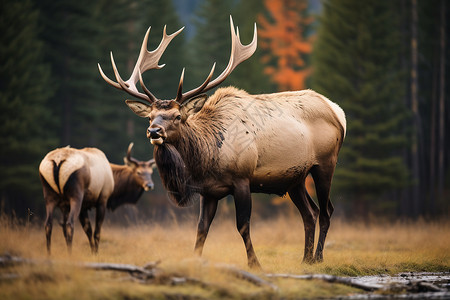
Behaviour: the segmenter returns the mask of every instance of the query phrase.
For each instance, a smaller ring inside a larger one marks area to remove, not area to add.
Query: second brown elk
[[[201,195],[200,212],[195,249],[197,253],[201,254],[210,226],[216,212],[218,200],[230,194],[234,196],[236,211],[237,228],[243,239],[247,253],[249,267],[260,267],[250,238],[251,192],[282,194],[288,193],[302,215],[305,232],[304,262],[323,261],[323,250],[333,208],[329,197],[331,184],[340,149],[346,133],[346,118],[342,109],[322,95],[310,90],[253,95],[232,87],[219,89],[210,97],[201,94],[221,84],[238,64],[249,58],[256,51],[257,42],[256,23],[252,42],[248,45],[242,45],[230,16],[231,36],[231,54],[228,65],[218,77],[211,81],[215,64],[205,82],[195,89],[182,93],[184,70],[183,70],[176,97],[170,100],[159,100],[145,87],[141,74],[150,69],[160,69],[159,60],[169,43],[182,29],[168,36],[165,29],[159,47],[151,52],[147,50],[148,30],[144,39],[136,65],[129,79],[125,82],[118,73],[112,54],[111,59],[116,81],[109,79],[99,67],[102,77],[110,84],[142,100],[138,101],[126,100],[127,105],[139,116],[148,118],[150,125],[147,130],[147,136],[154,145],[154,156],[161,177],[171,199],[180,206],[185,206]],[[309,172],[314,179],[319,206],[312,200],[305,188],[305,180]],[[317,218],[320,224],[320,233],[315,254],[313,253],[315,230]],[[139,91],[135,84],[139,81],[143,91]]]
[[[153,190],[154,184],[151,177],[155,166],[154,158],[148,161],[140,161],[130,156],[133,143],[128,146],[127,155],[124,159],[125,165],[110,164],[104,153],[96,148],[89,148],[77,149],[69,147],[55,149],[46,155],[39,166],[39,170],[47,212],[45,227],[48,253],[51,253],[51,239],[54,209],[58,206],[62,212],[63,218],[62,227],[69,253],[71,252],[75,219],[78,218],[88,238],[92,252],[98,252],[101,228],[107,208],[114,210],[120,205],[128,203],[135,204],[144,191]],[[93,234],[87,211],[92,208],[96,208],[95,229]]]

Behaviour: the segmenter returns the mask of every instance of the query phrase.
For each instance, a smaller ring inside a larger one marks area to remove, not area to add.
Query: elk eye
[[[181,120],[181,115],[177,115],[175,118],[175,120]]]

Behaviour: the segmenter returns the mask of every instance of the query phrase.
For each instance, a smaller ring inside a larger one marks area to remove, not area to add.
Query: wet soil
[[[422,272],[420,273],[402,273],[395,276],[384,275],[376,276],[371,276],[353,277],[352,280],[356,282],[376,287],[378,288],[374,293],[357,294],[346,297],[336,298],[337,299],[377,299],[381,300],[388,299],[450,299],[450,270],[449,272],[437,273]]]

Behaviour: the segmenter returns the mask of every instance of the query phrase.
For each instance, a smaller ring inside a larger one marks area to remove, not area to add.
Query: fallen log
[[[158,282],[158,283],[174,285],[187,284],[193,284],[208,287],[211,285],[198,279],[179,275],[169,274],[156,267],[160,262],[154,262],[148,263],[142,267],[130,264],[108,263],[99,263],[83,262],[81,263],[70,263],[70,265],[92,270],[124,272],[130,275],[129,279],[135,281],[142,283]],[[228,265],[219,264],[210,266],[221,271],[225,271],[237,278],[247,281],[257,286],[266,287],[276,290],[278,289],[274,284],[251,273]],[[24,264],[37,265],[47,263],[55,263],[55,261],[49,260],[39,260],[27,259],[15,256],[8,255],[0,256],[0,267],[12,266],[13,265]],[[67,262],[62,262],[63,264],[67,264]]]
[[[127,272],[132,276],[139,277],[140,280],[146,280],[155,278],[156,274],[156,268],[148,269],[141,267],[129,264],[107,263],[82,263],[78,265],[83,268],[97,270],[115,271],[122,272]]]
[[[409,280],[404,283],[397,282],[375,283],[369,283],[361,281],[353,277],[343,277],[325,274],[308,274],[304,275],[288,274],[265,274],[264,278],[244,270],[239,269],[233,266],[221,264],[210,265],[205,263],[203,267],[210,267],[228,273],[237,278],[248,282],[260,287],[268,287],[274,291],[278,291],[278,287],[273,283],[265,278],[271,279],[276,278],[287,278],[303,280],[320,280],[332,283],[339,283],[366,291],[384,291],[403,290],[415,293],[420,292],[442,292],[446,290],[439,287],[430,282],[418,280]],[[129,274],[128,280],[132,280],[140,283],[147,284],[151,283],[160,284],[178,285],[187,284],[193,284],[201,286],[205,288],[212,288],[211,284],[198,279],[167,272],[157,267],[160,262],[152,262],[147,264],[142,267],[130,264],[108,263],[95,263],[85,262],[77,263],[59,262],[51,260],[38,260],[23,258],[7,254],[0,256],[0,267],[6,267],[23,264],[37,265],[59,263],[92,270],[124,272]],[[9,280],[18,279],[19,275],[10,276],[10,274],[4,274],[0,280]]]
[[[252,273],[237,268],[229,265],[217,264],[214,267],[214,268],[225,271],[231,274],[236,277],[247,281],[257,286],[264,287],[268,287],[274,290],[278,290],[277,286],[271,282],[264,279]]]
[[[267,277],[272,278],[289,278],[293,279],[312,280],[320,280],[325,281],[331,283],[339,283],[353,287],[361,289],[365,291],[373,291],[381,289],[384,286],[376,284],[369,284],[356,281],[352,278],[342,277],[332,275],[324,274],[308,274],[304,275],[286,274],[266,274]]]

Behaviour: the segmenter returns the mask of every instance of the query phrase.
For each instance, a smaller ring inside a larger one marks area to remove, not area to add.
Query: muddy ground
[[[449,272],[439,273],[402,273],[395,276],[382,275],[380,276],[373,276],[351,277],[355,282],[378,288],[375,292],[368,294],[356,294],[351,296],[335,299],[450,299],[450,269]]]

